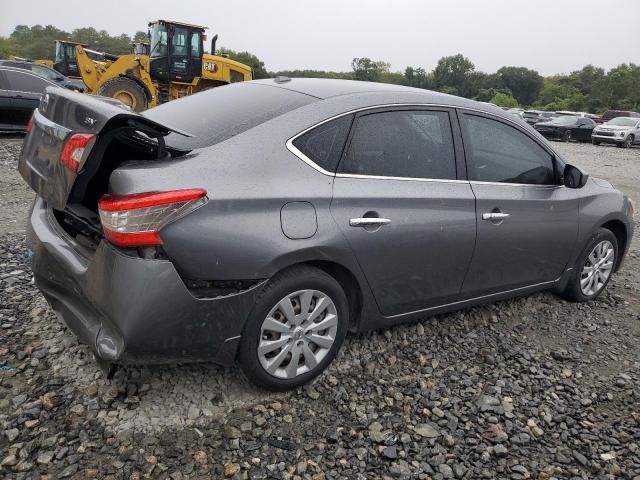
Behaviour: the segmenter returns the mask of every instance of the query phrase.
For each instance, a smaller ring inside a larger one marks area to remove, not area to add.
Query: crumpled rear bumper
[[[62,317],[69,328],[85,343],[91,346],[100,360],[111,363],[160,363],[174,361],[211,361],[225,365],[233,363],[244,323],[264,283],[237,294],[211,299],[196,298],[188,290],[171,262],[166,260],[152,260],[126,255],[103,240],[93,255],[88,255],[59,225],[42,199],[37,198],[32,208],[28,230],[28,243],[32,253],[32,268],[37,285],[52,306]]]

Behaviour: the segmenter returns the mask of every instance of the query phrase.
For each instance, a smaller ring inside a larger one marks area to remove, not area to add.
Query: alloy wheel
[[[336,306],[329,296],[317,290],[301,290],[290,294],[279,301],[270,311],[262,323],[257,351],[259,361],[266,372],[275,377],[286,379],[291,379],[313,370],[329,352],[336,338],[338,326],[338,318]]]
[[[592,296],[600,292],[606,283],[610,276],[613,268],[615,257],[615,250],[613,244],[607,240],[603,240],[596,245],[587,257],[580,276],[580,287],[583,294],[587,296]]]

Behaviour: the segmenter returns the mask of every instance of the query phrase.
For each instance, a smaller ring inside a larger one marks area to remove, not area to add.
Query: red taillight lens
[[[95,136],[95,134],[75,133],[67,141],[64,146],[60,156],[60,159],[63,164],[73,172],[78,172],[80,168],[80,161],[81,161],[85,150],[88,144]]]
[[[99,213],[105,237],[115,245],[125,247],[134,247],[160,245],[162,241],[159,235],[160,230],[166,225],[191,212],[207,202],[207,191],[199,188],[164,192],[150,192],[127,195],[104,195],[99,202]]]
[[[25,129],[25,130],[27,134],[31,132],[32,131],[33,123],[33,115],[32,115],[29,120]]]

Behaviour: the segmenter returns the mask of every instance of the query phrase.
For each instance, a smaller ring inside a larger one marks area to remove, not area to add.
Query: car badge
[[[50,98],[48,93],[46,93],[42,98],[41,105],[43,114],[47,112],[47,110]]]
[[[92,118],[87,116],[84,120],[84,123],[90,126],[93,126],[96,122],[96,120]]]

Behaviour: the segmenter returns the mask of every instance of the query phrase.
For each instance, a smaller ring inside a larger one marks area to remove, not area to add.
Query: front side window
[[[32,65],[32,71],[37,74],[44,78],[46,78],[50,80],[55,80],[59,75],[54,71],[42,66],[38,65]]]
[[[31,74],[12,71],[5,71],[5,75],[7,80],[8,85],[7,90],[36,93],[44,93],[45,88],[51,84],[43,79]]]
[[[63,61],[64,59],[64,55],[63,44],[60,42],[56,42],[55,47],[55,62],[58,63]]]
[[[378,176],[435,179],[456,179],[455,155],[449,113],[442,111],[415,110],[417,111],[393,111],[363,115],[357,119],[349,149],[339,168],[340,173]]]
[[[543,185],[556,185],[554,170],[553,158],[549,153],[529,137],[517,129],[495,120],[465,113],[463,117],[465,129],[465,149],[469,179],[477,181]]]
[[[353,115],[346,115],[337,119],[325,123],[309,131],[297,138],[293,141],[294,146],[320,167],[327,171],[334,172],[343,150],[348,135],[352,120]]]

